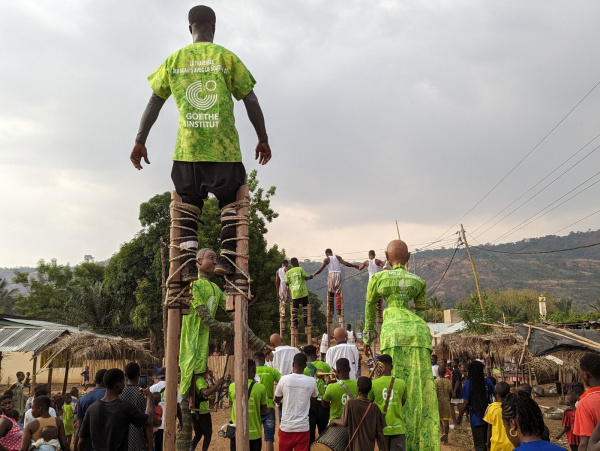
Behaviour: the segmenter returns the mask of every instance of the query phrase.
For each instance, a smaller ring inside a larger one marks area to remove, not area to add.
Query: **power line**
[[[455,247],[454,252],[441,278],[438,282],[436,286],[427,296],[428,297],[432,296],[438,288],[443,280],[449,269],[457,252],[460,245],[460,240],[457,240],[456,246]]]
[[[543,254],[556,253],[570,251],[575,250],[592,247],[600,245],[600,242],[594,243],[588,245],[584,245],[571,248],[554,250],[546,251],[524,252],[515,252],[495,250],[484,248],[482,247],[472,246],[483,251],[495,253],[507,254],[518,255]]]
[[[443,236],[449,231],[462,221],[462,219],[470,213],[484,200],[508,177],[544,142],[570,115],[600,84],[600,81],[594,85],[592,89],[587,92],[583,98],[579,100],[559,122],[535,145],[512,169],[498,182],[462,216],[439,237]]]

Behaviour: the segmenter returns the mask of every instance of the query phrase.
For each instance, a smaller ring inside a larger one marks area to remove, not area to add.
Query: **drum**
[[[327,428],[323,434],[319,436],[317,440],[311,445],[310,450],[313,451],[345,451],[349,441],[348,429],[345,427],[335,425]]]

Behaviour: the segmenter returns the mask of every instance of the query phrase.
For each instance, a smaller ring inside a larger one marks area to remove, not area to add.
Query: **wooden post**
[[[284,333],[285,327],[285,316],[286,304],[284,299],[280,299],[280,307],[279,305],[280,311],[280,335],[282,338]]]
[[[172,306],[176,308],[168,308],[165,358],[166,376],[164,416],[164,426],[163,449],[166,451],[175,451],[176,447],[177,386],[178,384],[178,363],[180,340],[181,318],[181,310],[175,306]],[[170,252],[170,275],[175,274],[180,265],[179,255],[180,229],[177,227],[173,227],[173,222],[181,217],[181,212],[177,209],[172,207],[174,202],[181,202],[181,198],[175,191],[171,191],[171,200],[172,203],[170,211],[172,222],[170,230],[170,239],[171,243]],[[174,287],[180,283],[181,279],[178,272],[170,281],[170,286]]]
[[[52,380],[53,370],[53,362],[51,361],[48,367],[48,375],[47,384],[49,385],[50,391],[51,389]]]
[[[311,345],[312,343],[312,323],[311,306],[310,301],[305,309],[304,308],[305,312],[304,316],[305,322],[305,332],[307,339],[307,345]]]
[[[166,279],[164,259],[164,254],[165,246],[163,238],[161,236],[160,241],[160,249],[161,271],[161,287],[162,297],[163,301],[167,298],[166,297]],[[167,307],[164,302],[163,302],[162,310],[163,337],[163,355],[166,356],[167,342],[167,320],[168,316],[167,311]]]
[[[31,384],[35,389],[35,386],[37,382],[37,378],[36,374],[37,368],[37,356],[34,356],[33,359],[32,376],[31,380]]]
[[[68,378],[70,367],[70,356],[68,350],[66,354],[65,373],[63,383],[62,394],[63,394],[67,392]]]
[[[331,341],[331,329],[333,318],[333,305],[332,305],[334,301],[332,302],[330,293],[328,291],[327,293],[327,298],[326,296],[327,302],[327,336],[327,348],[329,349]]]
[[[341,328],[345,329],[344,310],[344,305],[343,290],[339,292],[340,298],[340,314],[338,319]]]
[[[467,251],[474,275],[479,301],[482,312],[484,312],[484,308],[479,284],[478,277],[472,256],[467,242],[464,229],[461,223],[461,235]],[[518,375],[517,378],[518,380]]]
[[[236,451],[246,451],[249,443],[248,402],[248,332],[248,297],[237,292],[232,295],[235,309],[234,318],[234,352],[235,364],[234,375],[235,381],[236,433]],[[244,239],[238,239],[236,249],[237,255],[235,260],[237,265],[244,273],[248,274],[248,241],[249,231],[248,220],[238,218],[238,225],[236,225],[236,236]],[[242,185],[237,192],[237,201],[249,201],[249,190],[247,185]],[[237,208],[237,216],[249,219],[249,203]],[[248,286],[251,281],[247,280]],[[240,280],[236,279],[236,283]]]

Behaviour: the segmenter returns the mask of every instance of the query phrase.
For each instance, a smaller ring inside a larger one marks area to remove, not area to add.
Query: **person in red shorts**
[[[573,434],[573,428],[575,420],[576,404],[579,398],[579,396],[574,392],[572,391],[567,394],[566,399],[568,403],[569,407],[564,411],[563,416],[562,423],[563,429],[560,434],[556,436],[556,440],[560,439],[563,434],[567,433],[567,439],[569,446],[570,444],[571,451],[578,451],[580,441],[579,436]]]
[[[585,386],[590,388],[581,395],[575,414],[575,423],[572,432],[580,437],[580,441],[579,450],[587,450],[591,435],[600,420],[600,355],[593,353],[589,353],[580,359],[580,368],[581,376]]]

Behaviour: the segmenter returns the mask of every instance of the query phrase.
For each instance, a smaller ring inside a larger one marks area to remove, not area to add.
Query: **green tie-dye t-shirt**
[[[167,99],[172,93],[179,111],[179,126],[173,161],[238,162],[242,161],[238,135],[235,125],[232,96],[239,100],[243,99],[253,88],[256,82],[252,75],[242,62],[235,54],[220,46],[209,42],[201,42],[191,44],[170,55],[162,65],[148,77],[152,91],[161,98]]]

